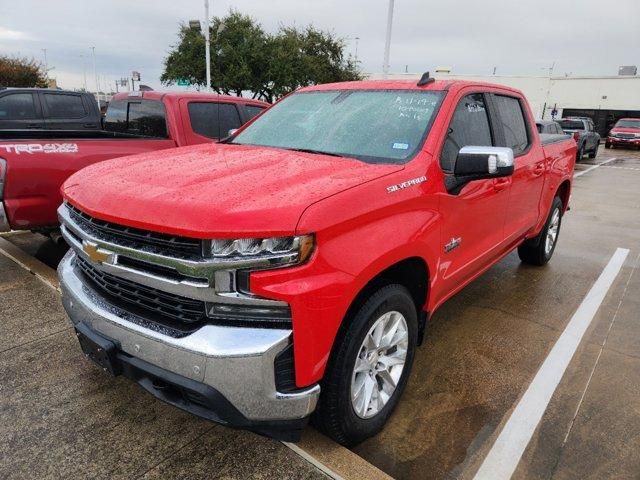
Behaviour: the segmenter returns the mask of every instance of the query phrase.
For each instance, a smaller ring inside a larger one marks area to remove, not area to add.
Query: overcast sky
[[[457,74],[489,74],[496,66],[498,74],[544,75],[555,61],[554,75],[615,75],[619,65],[640,65],[640,0],[538,0],[529,2],[509,0],[396,0],[391,51],[391,72],[422,72],[440,65],[451,66]],[[86,61],[88,89],[93,90],[95,84],[89,47],[96,46],[97,71],[102,86],[135,70],[141,71],[143,82],[157,88],[164,58],[176,38],[179,23],[203,16],[203,0],[105,0],[98,2],[87,0],[59,0],[51,2],[28,0],[0,0],[0,53],[43,58],[42,48],[46,48],[49,66],[55,68],[51,73],[63,88],[81,88],[84,82],[83,65]],[[310,23],[346,38],[359,37],[358,57],[364,72],[381,72],[388,0],[236,0],[212,0],[212,15],[223,15],[232,7],[257,19],[267,31],[275,31],[279,24],[303,26]],[[355,40],[348,40],[348,51],[355,54]]]

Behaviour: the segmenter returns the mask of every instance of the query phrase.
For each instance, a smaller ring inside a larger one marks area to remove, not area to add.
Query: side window
[[[239,116],[238,110],[234,104],[203,102],[192,102],[188,104],[188,108],[191,126],[194,132],[209,138],[222,138],[228,135],[229,130],[239,128],[242,123]]]
[[[56,94],[44,93],[43,95],[49,118],[81,118],[87,115],[82,99],[81,95]]]
[[[167,130],[164,105],[159,101],[143,101],[141,102],[129,102],[128,115],[128,122],[127,131],[130,133],[154,137],[167,138]]]
[[[259,114],[263,111],[264,111],[265,107],[253,105],[246,105],[244,106],[247,116],[247,120],[251,119]]]
[[[500,118],[500,125],[504,133],[505,141],[505,146],[513,149],[514,155],[518,155],[527,149],[529,145],[529,141],[526,124],[522,107],[520,102],[517,98],[499,95],[494,95],[494,102]]]
[[[465,146],[491,146],[493,145],[488,115],[483,94],[478,93],[465,96],[458,104],[450,124],[448,133],[440,158],[441,169],[446,172],[452,172],[455,161],[460,149]]]
[[[30,93],[13,93],[0,97],[0,120],[12,120],[33,119],[37,118],[37,115],[33,95]]]
[[[104,126],[105,130],[119,132],[127,132],[127,101],[121,100],[114,100],[109,103],[104,121]]]

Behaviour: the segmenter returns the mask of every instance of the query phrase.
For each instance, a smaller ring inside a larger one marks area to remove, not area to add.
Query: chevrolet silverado
[[[420,81],[361,81],[305,87],[288,96],[222,143],[142,154],[96,164],[70,177],[63,186],[64,203],[59,210],[63,236],[72,247],[59,267],[63,301],[85,355],[111,374],[128,377],[160,400],[214,421],[287,440],[296,440],[311,416],[322,431],[344,445],[356,444],[380,431],[400,399],[428,318],[454,294],[516,248],[523,263],[542,266],[552,258],[569,200],[577,144],[567,135],[538,135],[530,108],[520,91],[496,85],[462,81],[435,81],[426,74]]]

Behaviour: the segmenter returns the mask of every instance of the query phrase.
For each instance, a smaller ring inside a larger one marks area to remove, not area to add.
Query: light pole
[[[205,12],[204,26],[205,48],[206,74],[206,88],[209,93],[211,90],[211,76],[210,53],[210,40],[209,17],[209,0],[204,0]]]
[[[393,20],[394,0],[389,0],[386,34],[384,56],[383,72],[383,76],[386,80],[389,72],[389,65],[390,49],[392,26]]]
[[[96,100],[98,104],[98,107],[100,107],[99,94],[99,90],[98,79],[96,69],[95,49],[95,45],[89,48],[93,51],[92,52],[93,72],[95,81],[96,93]]]
[[[41,49],[44,55],[44,63],[45,77],[48,83],[48,67],[47,54],[47,50],[48,49],[44,48],[42,49]]]
[[[79,56],[82,58],[83,66],[84,90],[85,92],[87,91],[87,87],[86,68],[86,56],[82,54]]]

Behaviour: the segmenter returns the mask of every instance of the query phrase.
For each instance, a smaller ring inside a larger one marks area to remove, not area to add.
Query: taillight
[[[580,137],[580,134],[577,130],[575,133],[574,131],[573,137],[575,141],[578,141]]]

